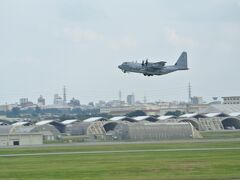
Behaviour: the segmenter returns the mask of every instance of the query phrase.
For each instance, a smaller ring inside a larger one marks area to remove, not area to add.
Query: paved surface
[[[44,153],[35,153],[17,154],[8,154],[0,155],[0,157],[15,157],[32,156],[40,156],[57,155],[64,155],[81,154],[105,154],[122,153],[134,153],[151,152],[175,152],[192,151],[216,151],[233,150],[240,150],[240,146],[239,148],[196,148],[178,149],[156,149],[138,150],[128,150],[110,151],[86,151],[68,152],[62,152]]]
[[[86,146],[105,145],[112,145],[131,144],[153,144],[176,143],[195,143],[214,142],[240,142],[240,138],[231,138],[227,139],[198,139],[180,140],[172,140],[154,141],[142,141],[128,142],[130,141],[122,142],[91,142],[73,143],[55,144],[48,144],[38,145],[20,146],[7,146],[1,147],[0,145],[0,149],[7,148],[15,148],[34,147],[59,147],[78,146]]]

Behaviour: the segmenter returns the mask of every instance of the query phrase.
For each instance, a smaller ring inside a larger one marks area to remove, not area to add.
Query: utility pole
[[[144,96],[143,101],[146,105],[147,102],[147,98],[148,97]]]
[[[190,105],[191,104],[192,98],[192,88],[190,83],[189,82],[188,91],[188,99],[189,97],[188,101]]]
[[[189,113],[190,105],[192,101],[192,88],[190,83],[189,81],[188,90],[188,102],[186,106],[186,110],[188,114]]]
[[[64,86],[63,89],[63,104],[66,104],[67,102],[67,97],[66,90],[66,86]]]
[[[119,100],[121,103],[122,99],[122,93],[120,89],[119,91]]]

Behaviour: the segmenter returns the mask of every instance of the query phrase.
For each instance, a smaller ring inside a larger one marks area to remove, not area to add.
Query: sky
[[[188,83],[192,83],[192,96],[202,96],[209,101],[214,96],[220,97],[225,96],[240,95],[240,84],[238,78],[240,78],[240,0],[147,0],[32,0],[0,0],[0,81],[1,85],[0,92],[0,104],[18,102],[19,98],[26,97],[35,103],[40,94],[44,96],[50,105],[53,101],[53,95],[57,93],[62,94],[62,88],[66,84],[68,100],[74,97],[80,100],[82,104],[92,101],[118,99],[118,93],[120,89],[124,98],[133,92],[138,100],[142,100],[145,95],[148,101],[188,101]],[[146,77],[140,74],[125,74],[116,67],[124,61],[141,61],[147,58],[152,62],[164,60],[170,65],[175,63],[182,51],[187,51],[188,55],[189,71],[176,72],[162,76]]]

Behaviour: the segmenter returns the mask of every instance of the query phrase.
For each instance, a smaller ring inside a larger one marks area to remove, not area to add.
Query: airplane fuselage
[[[166,74],[180,70],[187,70],[186,68],[184,69],[183,68],[181,69],[175,66],[165,66],[158,69],[152,69],[152,68],[145,65],[144,66],[140,63],[130,62],[126,62],[119,66],[119,67],[124,73],[128,72],[141,73],[147,76],[159,75],[163,75]]]
[[[165,66],[166,61],[165,63],[164,61],[153,63],[148,63],[148,61],[147,59],[145,63],[144,60],[142,63],[132,62],[125,62],[118,66],[118,68],[122,70],[124,73],[129,72],[140,73],[146,76],[161,75],[167,74],[170,73],[177,71],[184,70],[188,70],[187,61],[187,53],[185,52],[183,52],[179,58],[175,65],[167,66]]]

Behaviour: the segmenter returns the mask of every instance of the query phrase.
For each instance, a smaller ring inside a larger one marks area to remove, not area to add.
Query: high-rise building
[[[23,107],[29,107],[34,105],[32,101],[31,103],[28,99],[29,98],[21,98],[20,101],[20,106]]]
[[[42,95],[41,94],[37,101],[39,106],[45,106],[45,97],[44,99]]]
[[[132,95],[128,95],[127,98],[127,103],[130,105],[134,105],[135,103],[135,97],[133,93]]]
[[[63,100],[62,97],[57,94],[55,94],[54,97],[54,105],[62,105],[63,104]]]
[[[22,105],[27,104],[29,102],[28,99],[29,98],[21,98],[19,101],[21,106]]]

